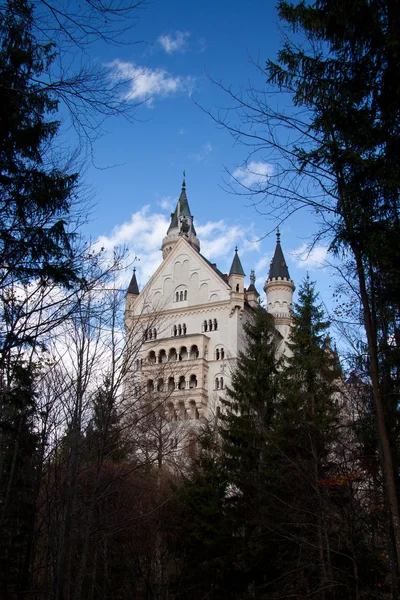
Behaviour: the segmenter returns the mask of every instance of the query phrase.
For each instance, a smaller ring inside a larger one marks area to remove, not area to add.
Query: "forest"
[[[281,354],[273,318],[260,306],[245,326],[247,350],[240,355],[221,412],[200,425],[196,442],[181,429],[179,442],[166,407],[169,391],[136,386],[133,394],[126,381],[140,355],[144,335],[139,326],[128,333],[124,329],[125,290],[119,284],[124,255],[117,248],[111,258],[81,235],[90,202],[81,176],[82,160],[59,133],[66,118],[88,153],[104,118],[118,114],[133,120],[136,107],[125,103],[106,71],[79,61],[71,72],[61,58],[98,40],[108,41],[127,31],[142,2],[85,0],[76,14],[68,2],[4,0],[0,14],[0,599],[115,600],[289,599],[350,600],[399,598],[400,591],[400,447],[399,443],[400,293],[400,5],[399,0],[345,0],[279,1],[276,8],[285,33],[278,57],[263,57],[264,89],[244,89],[238,94],[216,82],[236,115],[202,109],[253,157],[259,150],[275,157],[277,168],[261,189],[245,189],[279,225],[302,209],[320,217],[314,241],[328,240],[330,252],[340,267],[342,283],[336,293],[339,319],[332,348],[330,321],[322,308],[316,285],[307,275],[299,286],[287,354]],[[276,102],[277,93],[291,99],[292,111],[284,111]],[[162,330],[161,315],[146,325]]]

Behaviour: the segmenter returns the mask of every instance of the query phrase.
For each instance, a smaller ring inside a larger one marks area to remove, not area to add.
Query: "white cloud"
[[[184,52],[187,48],[187,41],[190,36],[190,32],[186,31],[177,31],[170,35],[160,35],[158,39],[159,43],[165,51],[169,54],[176,52]]]
[[[132,263],[136,256],[138,260],[135,263],[139,285],[145,285],[161,263],[162,257],[160,250],[162,239],[166,234],[170,221],[169,217],[156,211],[152,212],[150,206],[145,206],[140,210],[134,213],[129,220],[115,227],[109,235],[101,236],[96,243],[96,249],[104,247],[107,256],[111,256],[115,246],[121,246],[126,248],[127,252],[126,263],[131,266],[118,282],[121,287],[127,287],[131,274]],[[210,221],[202,225],[196,223],[196,231],[201,243],[201,252],[208,259],[218,263],[219,268],[224,272],[229,269],[234,253],[234,248],[238,244],[241,259],[246,252],[258,252],[258,244],[248,242],[253,236],[252,226],[245,228],[240,225],[229,225],[223,220],[219,221]]]
[[[212,145],[210,142],[208,142],[202,146],[201,150],[197,153],[190,154],[189,157],[190,158],[197,161],[204,161],[209,155],[212,151],[213,150]]]
[[[324,266],[325,262],[328,252],[328,247],[321,245],[316,245],[311,248],[305,243],[294,251],[292,254],[296,263],[297,267],[302,268],[309,269],[316,268]]]
[[[152,69],[149,67],[139,66],[132,62],[127,62],[116,60],[110,64],[112,78],[125,85],[126,87],[123,95],[126,100],[139,101],[147,100],[150,105],[155,96],[165,97],[180,92],[186,92],[191,93],[194,85],[194,79],[190,77],[173,76],[164,69]]]
[[[167,196],[160,198],[162,199],[156,203],[163,209],[171,212],[175,207],[176,201],[172,196]]]
[[[259,186],[264,184],[274,173],[274,166],[268,163],[262,162],[251,161],[244,167],[238,167],[231,175],[244,186],[250,188],[253,186]]]

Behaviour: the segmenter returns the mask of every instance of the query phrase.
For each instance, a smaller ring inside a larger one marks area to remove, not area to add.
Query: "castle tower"
[[[234,294],[240,296],[241,299],[244,299],[244,281],[245,275],[238,253],[238,247],[235,248],[235,253],[230,270],[228,282]]]
[[[286,342],[289,337],[291,322],[291,314],[293,306],[293,294],[296,287],[290,277],[288,269],[283,253],[280,242],[280,234],[278,229],[277,236],[277,241],[274,256],[271,262],[268,278],[264,288],[267,298],[267,311],[273,315],[275,319],[275,325],[278,330]]]
[[[166,235],[163,240],[161,248],[164,260],[171,251],[181,237],[184,237],[199,253],[200,249],[200,243],[197,237],[193,222],[194,218],[191,213],[186,193],[186,183],[184,177],[181,192],[175,211],[171,215],[171,221]]]

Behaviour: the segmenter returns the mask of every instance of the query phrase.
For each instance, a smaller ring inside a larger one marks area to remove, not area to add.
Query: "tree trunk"
[[[380,453],[381,465],[384,478],[385,495],[388,506],[395,548],[397,564],[397,578],[400,571],[400,520],[398,500],[396,489],[392,454],[385,417],[384,407],[380,391],[379,378],[379,371],[375,319],[375,315],[371,309],[366,284],[365,275],[365,271],[360,252],[354,246],[352,249],[355,257],[357,268],[360,292],[363,309],[365,328],[367,337],[369,357],[369,366],[373,392],[373,401]]]

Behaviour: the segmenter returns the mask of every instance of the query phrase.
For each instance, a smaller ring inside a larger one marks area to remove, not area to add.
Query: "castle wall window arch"
[[[181,324],[177,324],[173,326],[173,328],[172,333],[174,337],[185,335],[186,335],[187,331],[187,328],[185,323]]]
[[[193,374],[190,376],[189,383],[189,387],[190,389],[194,389],[197,388],[197,378],[195,374]]]
[[[174,297],[174,301],[177,302],[187,301],[188,297],[188,292],[186,287],[181,285],[175,290]]]
[[[177,359],[177,353],[175,348],[171,348],[169,351],[168,360],[171,361],[176,361]]]
[[[221,345],[220,345],[216,347],[215,352],[215,360],[224,360],[225,356],[225,351],[223,346]]]
[[[224,388],[224,381],[223,377],[218,375],[215,379],[215,383],[214,388],[216,390],[223,390]]]
[[[185,360],[188,358],[188,352],[186,346],[182,346],[180,349],[179,354],[179,359],[180,361]]]
[[[156,354],[153,350],[149,352],[148,357],[148,362],[151,364],[155,364],[156,362]]]
[[[199,358],[199,350],[197,345],[192,345],[190,351],[190,359],[195,359]]]
[[[205,319],[203,322],[202,328],[203,332],[214,331],[218,330],[218,321],[215,317],[214,319]]]

